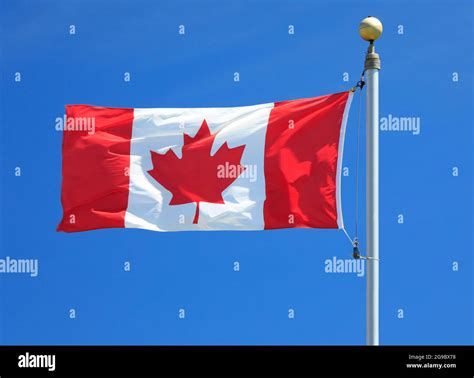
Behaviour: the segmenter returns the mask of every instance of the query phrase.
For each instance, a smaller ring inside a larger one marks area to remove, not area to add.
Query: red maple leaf
[[[246,145],[242,145],[234,148],[229,148],[226,141],[212,157],[211,150],[216,134],[211,134],[205,119],[195,136],[191,137],[185,133],[181,159],[170,149],[163,155],[150,150],[153,169],[147,172],[165,188],[173,194],[169,205],[177,205],[196,202],[196,210],[193,223],[198,224],[200,202],[223,204],[222,192],[233,183],[236,179],[246,168],[239,164]],[[223,167],[234,166],[232,171],[237,174],[221,174]]]

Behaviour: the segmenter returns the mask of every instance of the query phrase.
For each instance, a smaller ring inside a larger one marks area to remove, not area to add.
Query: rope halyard
[[[361,117],[362,94],[362,90],[365,84],[364,77],[365,71],[362,71],[361,78],[355,87],[359,86],[360,88],[359,94],[358,119],[357,137],[356,154],[356,163],[355,186],[355,239],[353,240],[358,240],[358,201],[359,197],[358,193],[359,185],[359,171],[360,149],[360,139]]]
[[[361,77],[354,87],[351,88],[350,92],[355,92],[360,87],[359,95],[357,135],[356,156],[355,179],[355,237],[352,239],[349,235],[344,227],[341,228],[350,242],[353,248],[353,253],[352,255],[354,259],[379,260],[371,257],[361,255],[359,249],[358,229],[358,225],[359,199],[358,201],[359,193],[359,171],[360,149],[360,140],[361,118],[362,90],[365,85],[364,76],[365,78],[365,70],[361,73]]]

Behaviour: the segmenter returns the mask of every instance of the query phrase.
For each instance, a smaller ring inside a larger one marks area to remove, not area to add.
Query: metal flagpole
[[[379,78],[380,62],[379,55],[375,53],[374,41],[382,34],[382,23],[376,18],[370,16],[361,21],[359,32],[362,38],[370,42],[366,56],[364,66],[367,92],[366,97],[366,242],[367,246],[366,275],[366,345],[379,345],[379,184],[379,135]]]

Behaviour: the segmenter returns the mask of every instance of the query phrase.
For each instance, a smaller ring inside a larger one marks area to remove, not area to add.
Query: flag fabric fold
[[[57,231],[74,232],[105,228],[138,228],[159,231],[214,230],[257,230],[287,228],[343,228],[341,197],[341,174],[345,129],[353,93],[343,92],[318,97],[239,107],[217,108],[111,108],[83,105],[66,105],[66,121],[63,133],[62,199],[63,216]]]

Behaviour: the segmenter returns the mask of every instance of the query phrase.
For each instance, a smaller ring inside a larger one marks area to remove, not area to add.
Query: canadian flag
[[[341,173],[345,128],[353,92],[344,92],[312,98],[285,101],[252,106],[220,108],[111,108],[83,105],[67,105],[63,137],[62,199],[63,216],[57,231],[74,232],[105,228],[138,228],[159,231],[209,230],[254,230],[302,227],[311,228],[343,228],[341,204]]]

